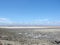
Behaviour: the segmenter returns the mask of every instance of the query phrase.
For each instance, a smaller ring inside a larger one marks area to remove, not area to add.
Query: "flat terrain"
[[[0,27],[0,40],[14,41],[16,41],[20,43],[20,45],[60,45],[60,30],[59,26],[57,27]],[[17,45],[17,44],[16,43],[16,45]]]

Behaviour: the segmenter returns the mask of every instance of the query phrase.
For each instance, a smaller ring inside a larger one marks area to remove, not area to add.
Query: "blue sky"
[[[1,26],[3,24],[16,24],[29,25],[59,25],[60,23],[60,0],[0,0],[0,22]]]

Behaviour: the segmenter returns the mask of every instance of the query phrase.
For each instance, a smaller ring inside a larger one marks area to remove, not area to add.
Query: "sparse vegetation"
[[[37,30],[36,29],[34,30],[34,29],[31,29],[31,30],[30,29],[26,29],[24,30],[24,29],[16,29],[16,30],[13,30],[13,29],[0,29],[0,40],[15,41],[19,42],[22,45],[26,44],[26,45],[32,45],[35,44],[35,45],[57,45],[60,44],[60,35],[59,34],[60,34],[60,32],[56,30],[60,30],[60,29],[56,29],[55,31],[49,31],[50,29],[43,30],[42,28],[41,30],[38,31],[38,29]],[[46,30],[48,30],[47,32]],[[9,43],[8,45],[10,45]],[[16,31],[17,30],[17,31]],[[42,30],[42,31],[41,30]],[[19,31],[20,31],[20,32]]]

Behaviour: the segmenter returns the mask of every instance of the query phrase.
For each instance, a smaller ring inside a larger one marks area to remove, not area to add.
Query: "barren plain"
[[[60,28],[58,27],[27,27],[29,28],[25,27],[19,27],[21,28],[17,27],[0,27],[0,42],[5,41],[7,42],[4,43],[7,43],[7,44],[2,44],[4,45],[8,45],[8,44],[7,41],[8,41],[9,42],[10,40],[10,44],[11,45],[60,45]],[[11,43],[12,42],[14,42],[14,44]],[[17,43],[16,44],[16,42],[17,42]]]

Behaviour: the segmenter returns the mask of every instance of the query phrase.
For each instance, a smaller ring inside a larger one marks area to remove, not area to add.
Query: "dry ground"
[[[0,40],[11,41],[17,41],[18,43],[15,44],[15,43],[13,44],[17,45],[19,43],[20,43],[19,45],[60,45],[60,28],[0,28]]]

